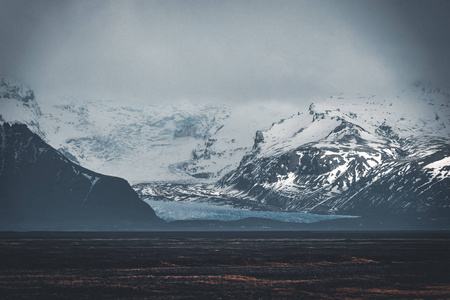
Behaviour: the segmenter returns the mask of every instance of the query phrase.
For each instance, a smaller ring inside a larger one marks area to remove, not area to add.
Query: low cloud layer
[[[450,9],[450,2],[402,0],[382,1],[118,1],[0,0],[0,73],[26,81],[43,98],[56,95],[70,95],[86,98],[107,98],[130,101],[137,99],[156,103],[185,99],[196,101],[230,101],[235,102],[261,100],[289,101],[344,92],[374,92],[400,88],[415,80],[430,81],[440,86],[450,83],[450,39],[448,31],[450,21],[446,15]]]

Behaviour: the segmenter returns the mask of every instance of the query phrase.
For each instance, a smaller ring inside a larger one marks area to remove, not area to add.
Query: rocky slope
[[[81,167],[73,163],[47,144],[39,137],[28,129],[26,125],[4,123],[0,128],[0,230],[57,230],[80,229],[85,230],[150,228],[161,221],[150,206],[143,202],[124,179],[102,175]]]

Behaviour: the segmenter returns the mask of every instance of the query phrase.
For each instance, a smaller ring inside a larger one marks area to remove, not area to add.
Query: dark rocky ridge
[[[81,167],[73,163],[47,144],[39,137],[28,129],[26,125],[4,123],[0,128],[0,230],[89,230],[94,229],[99,230],[148,229],[161,221],[150,206],[143,202],[124,179],[102,175]]]

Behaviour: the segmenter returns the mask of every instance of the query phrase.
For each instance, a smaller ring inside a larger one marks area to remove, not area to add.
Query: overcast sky
[[[122,1],[0,0],[0,74],[16,78],[29,84],[42,99],[50,95],[70,95],[86,98],[116,99],[123,101],[138,99],[156,103],[179,99],[231,101],[261,100],[294,101],[315,96],[326,96],[342,92],[374,92],[400,89],[414,80],[430,81],[439,86],[448,85],[450,77],[450,1],[416,0],[370,1],[311,1],[188,1]]]

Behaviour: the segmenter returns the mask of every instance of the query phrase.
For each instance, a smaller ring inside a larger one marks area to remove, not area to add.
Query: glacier
[[[275,220],[284,222],[303,223],[310,223],[341,218],[357,218],[357,216],[339,215],[323,215],[306,213],[290,212],[262,211],[257,211],[246,209],[238,209],[229,205],[217,205],[206,202],[177,202],[161,201],[146,199],[145,202],[149,204],[160,218],[166,221],[193,220],[208,220],[231,221],[235,221],[247,218],[262,218]]]

